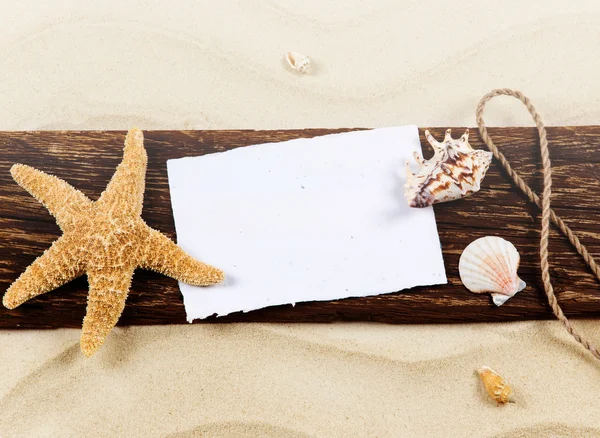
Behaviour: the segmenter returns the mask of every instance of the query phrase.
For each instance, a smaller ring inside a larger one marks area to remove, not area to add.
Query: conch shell
[[[482,366],[477,371],[483,383],[486,390],[490,396],[492,398],[499,404],[503,404],[508,403],[513,392],[512,387],[500,375],[490,368],[486,366]]]
[[[301,73],[306,73],[311,65],[311,60],[306,56],[296,52],[287,52],[285,56],[286,59],[291,68]]]
[[[462,253],[459,262],[459,272],[461,280],[467,289],[475,293],[491,293],[494,303],[498,306],[502,305],[511,297],[526,287],[525,282],[518,277],[517,272],[520,260],[520,256],[516,248],[511,242],[496,236],[486,236],[470,243]]]
[[[428,160],[424,160],[416,151],[414,155],[416,161],[420,166],[420,170],[415,174],[411,170],[409,161],[406,164],[407,181],[405,185],[405,197],[411,207],[422,208],[433,204],[455,200],[472,194],[480,190],[480,185],[491,162],[493,153],[481,150],[473,150],[468,141],[469,129],[457,140],[451,138],[451,130],[447,129],[443,143],[436,141],[427,130],[424,134],[434,150],[434,156]]]

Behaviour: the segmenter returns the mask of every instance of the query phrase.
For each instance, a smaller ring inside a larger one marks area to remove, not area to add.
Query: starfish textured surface
[[[160,232],[149,227],[141,217],[145,184],[147,156],[143,143],[143,133],[138,129],[131,129],[126,136],[123,159],[107,187],[95,203],[63,180],[22,164],[16,164],[10,169],[14,180],[45,206],[55,218],[63,233],[44,254],[37,258],[9,288],[4,295],[3,304],[11,310],[29,299],[50,291],[86,273],[89,285],[86,315],[84,319],[80,343],[82,352],[88,357],[96,352],[117,322],[124,308],[134,270],[138,267],[158,272],[189,284],[205,286],[221,282],[224,278],[223,271],[196,260]]]

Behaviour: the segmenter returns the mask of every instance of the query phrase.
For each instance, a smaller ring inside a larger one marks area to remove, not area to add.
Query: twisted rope
[[[551,307],[554,314],[572,336],[598,359],[600,359],[600,352],[593,344],[575,329],[565,315],[557,301],[551,281],[549,270],[548,253],[548,246],[550,219],[563,232],[596,276],[600,281],[600,267],[574,233],[550,207],[551,201],[551,167],[546,130],[540,116],[529,99],[519,91],[508,89],[495,89],[483,97],[477,106],[476,119],[482,139],[493,154],[500,162],[513,181],[529,199],[542,209],[542,225],[540,241],[540,257],[544,289]],[[485,104],[495,97],[505,95],[517,98],[524,104],[534,120],[539,133],[543,175],[543,190],[541,200],[512,168],[510,164],[502,153],[498,149],[489,136],[483,118],[483,112]]]

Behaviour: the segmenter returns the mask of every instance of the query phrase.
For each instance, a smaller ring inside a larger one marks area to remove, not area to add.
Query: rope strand
[[[550,226],[550,220],[562,231],[583,258],[594,274],[600,281],[600,268],[596,262],[575,234],[551,208],[551,165],[546,130],[539,114],[529,99],[519,91],[508,89],[495,89],[483,97],[476,108],[476,119],[481,137],[492,153],[500,162],[517,187],[533,202],[542,209],[542,224],[540,242],[540,257],[544,289],[551,307],[554,314],[572,336],[598,359],[600,359],[600,353],[596,347],[573,327],[565,315],[557,301],[551,281],[549,270],[548,253],[548,245]],[[505,156],[500,152],[489,136],[483,118],[483,112],[485,104],[495,97],[502,95],[512,96],[520,100],[526,107],[535,122],[539,134],[543,176],[543,190],[541,200],[512,168]]]

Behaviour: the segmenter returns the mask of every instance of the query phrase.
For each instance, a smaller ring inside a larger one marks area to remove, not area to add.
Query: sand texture
[[[600,5],[595,1],[562,2],[482,1],[475,2],[322,0],[245,2],[240,0],[155,2],[99,2],[1,3],[0,34],[0,129],[199,129],[338,127],[379,127],[413,123],[423,126],[474,126],[474,109],[480,97],[494,87],[514,87],[530,96],[548,125],[600,124],[600,56]],[[79,353],[79,330],[0,331],[0,437],[225,437],[248,436],[273,437],[600,437],[600,364],[578,346],[556,321],[503,324],[392,326],[366,323],[313,325],[242,324],[115,328],[98,354],[89,360]],[[515,386],[515,403],[499,407],[487,397],[474,370],[483,364],[494,368]],[[532,125],[528,114],[517,100],[497,99],[486,110],[487,125]],[[315,64],[312,75],[297,75],[287,69],[282,55],[291,49],[309,55]],[[582,331],[600,343],[600,321],[575,321]]]

